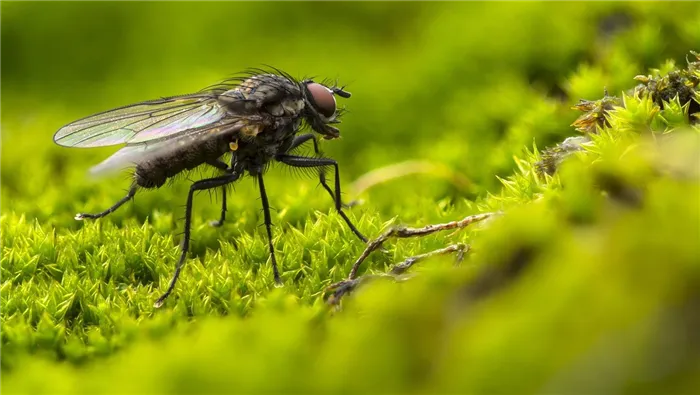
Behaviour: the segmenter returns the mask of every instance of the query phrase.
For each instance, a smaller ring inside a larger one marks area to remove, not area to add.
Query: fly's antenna
[[[345,90],[347,85],[344,85],[339,87],[339,82],[337,78],[336,78],[332,88],[330,88],[333,93],[341,97],[345,98],[349,98],[351,97],[351,93]]]
[[[345,86],[341,87],[335,87],[331,88],[332,92],[337,95],[344,98],[349,98],[351,97],[351,93],[344,90],[345,88]]]

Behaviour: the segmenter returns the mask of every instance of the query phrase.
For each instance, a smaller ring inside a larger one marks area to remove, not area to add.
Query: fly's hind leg
[[[85,213],[79,213],[75,215],[75,220],[91,219],[95,219],[103,217],[117,210],[121,206],[128,201],[133,198],[138,188],[134,182],[131,186],[126,196],[121,199],[114,204],[106,210],[102,212],[93,214]]]

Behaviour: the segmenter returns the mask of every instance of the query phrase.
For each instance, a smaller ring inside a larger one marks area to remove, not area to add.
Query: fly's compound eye
[[[336,102],[332,91],[323,85],[316,83],[309,83],[306,87],[310,93],[316,110],[326,117],[329,118],[333,116],[336,110]]]

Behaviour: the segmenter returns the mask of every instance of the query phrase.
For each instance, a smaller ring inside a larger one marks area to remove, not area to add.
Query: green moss
[[[365,201],[348,212],[361,231],[370,237],[395,224],[418,226],[460,219],[471,214],[501,211],[500,215],[460,231],[386,242],[387,253],[376,252],[363,264],[360,274],[384,273],[403,259],[460,242],[472,246],[459,267],[449,255],[417,263],[400,282],[387,276],[363,284],[344,297],[339,309],[326,305],[323,295],[328,286],[345,278],[363,249],[314,180],[296,179],[274,168],[266,180],[272,205],[276,248],[284,287],[274,287],[255,186],[243,179],[229,202],[229,222],[218,230],[206,224],[219,214],[216,196],[199,195],[195,202],[191,252],[176,290],[162,309],[153,309],[153,301],[166,286],[178,257],[181,207],[188,186],[184,179],[163,190],[138,194],[135,202],[98,221],[73,222],[73,213],[100,209],[123,195],[119,181],[86,182],[84,169],[110,152],[68,152],[50,144],[50,131],[89,107],[66,114],[48,104],[31,117],[16,103],[36,103],[42,95],[23,80],[34,71],[9,63],[10,83],[3,95],[3,135],[0,287],[3,388],[7,393],[218,393],[222,392],[521,393],[686,393],[698,387],[700,282],[700,139],[697,62],[672,62],[700,40],[698,5],[681,3],[673,13],[664,3],[509,5],[508,12],[489,6],[441,4],[428,13],[422,4],[407,5],[400,18],[394,5],[319,5],[297,15],[294,7],[284,9],[291,15],[319,17],[336,10],[341,33],[372,15],[386,23],[363,34],[376,38],[368,48],[348,32],[331,38],[347,51],[345,62],[317,64],[366,77],[354,86],[341,141],[323,145],[341,163],[342,185],[350,192],[354,180],[375,168],[416,158],[440,165],[439,171],[388,179],[347,198]],[[41,48],[41,29],[15,29],[19,20],[31,25],[32,7],[3,6],[3,31]],[[218,29],[209,22],[222,11],[205,4],[201,15],[181,4],[170,9],[178,21]],[[139,19],[127,44],[142,56],[152,50],[139,40],[154,32]],[[122,15],[154,15],[157,5],[130,4],[109,13],[118,21]],[[299,36],[314,36],[316,47],[330,47],[331,39],[300,29]],[[75,92],[59,93],[56,102],[79,97],[82,87],[76,83]],[[506,18],[509,30],[496,29],[490,20]],[[252,55],[262,51],[252,45],[239,49]],[[71,15],[84,11],[65,6],[60,10]],[[245,5],[247,12],[264,12],[259,6]],[[647,77],[633,79],[648,67],[654,67]],[[298,59],[304,69],[313,60]],[[43,88],[62,86],[47,80]],[[426,53],[413,52],[420,42]]]

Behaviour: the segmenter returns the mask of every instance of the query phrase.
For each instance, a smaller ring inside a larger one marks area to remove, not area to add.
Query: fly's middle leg
[[[210,226],[214,227],[218,227],[222,226],[224,222],[226,217],[227,205],[226,199],[227,195],[226,186],[221,187],[222,193],[222,204],[221,208],[220,217],[218,220],[213,220],[209,222]],[[212,161],[207,163],[227,173],[232,173],[233,171],[232,165],[230,168],[225,162],[220,160]]]
[[[175,272],[170,282],[166,291],[154,304],[156,308],[161,307],[173,290],[178,279],[189,249],[191,220],[192,206],[194,193],[197,191],[211,189],[224,186],[237,180],[240,175],[236,173],[232,173],[227,175],[201,180],[196,182],[191,185],[188,196],[185,208],[185,221],[184,232],[181,247],[181,254],[177,264]]]
[[[276,284],[281,285],[281,281],[277,265],[272,238],[271,228],[272,224],[270,213],[270,209],[264,184],[262,174],[258,174],[258,181],[263,208],[264,220],[268,238],[268,245],[273,268],[274,279]]]
[[[128,201],[133,198],[137,190],[137,184],[132,184],[126,196],[121,199],[114,204],[106,210],[102,212],[93,214],[85,213],[79,213],[74,216],[76,220],[90,219],[94,219],[101,218],[117,210],[121,206]]]
[[[218,220],[213,220],[209,222],[210,226],[214,227],[218,227],[222,226],[225,220],[226,216],[227,207],[226,198],[227,194],[226,191],[226,187],[224,186],[225,187],[221,187],[222,195],[222,204],[221,208],[220,217]]]

